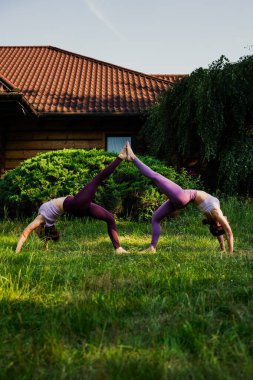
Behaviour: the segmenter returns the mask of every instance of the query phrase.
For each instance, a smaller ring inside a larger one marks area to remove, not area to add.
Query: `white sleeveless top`
[[[38,211],[38,214],[40,214],[44,217],[45,221],[45,226],[48,227],[52,227],[55,223],[56,219],[64,213],[64,211],[59,209],[58,206],[57,208],[51,199],[50,201],[42,204]]]
[[[214,197],[209,194],[208,193],[208,197],[202,202],[197,206],[203,213],[211,213],[211,212],[214,208],[218,209],[216,208],[220,209],[220,204],[219,200],[215,197]]]

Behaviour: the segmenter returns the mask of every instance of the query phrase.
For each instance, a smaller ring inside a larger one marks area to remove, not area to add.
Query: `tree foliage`
[[[253,172],[253,56],[242,57],[237,63],[230,63],[223,55],[219,60],[212,63],[208,69],[199,68],[190,75],[178,81],[162,96],[157,104],[148,111],[147,120],[143,128],[142,133],[147,145],[148,152],[155,156],[166,160],[169,164],[182,165],[182,158],[197,158],[201,167],[201,173],[208,186],[230,194],[240,193],[245,194],[253,192],[252,176]]]

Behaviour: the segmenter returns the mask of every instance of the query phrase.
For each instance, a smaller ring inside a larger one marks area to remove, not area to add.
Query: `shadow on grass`
[[[1,317],[0,325],[1,329],[0,362],[5,358],[4,374],[11,376],[22,376],[33,378],[36,371],[37,378],[55,378],[65,369],[71,371],[70,379],[86,370],[90,378],[95,378],[103,372],[105,378],[118,375],[124,367],[124,372],[120,378],[141,378],[145,379],[160,378],[167,374],[182,378],[191,378],[195,375],[200,377],[225,375],[237,378],[248,378],[250,358],[253,351],[251,339],[253,332],[252,317],[253,305],[252,301],[253,285],[239,280],[235,284],[232,273],[225,280],[205,279],[196,281],[179,277],[176,267],[165,276],[163,272],[158,279],[154,274],[152,278],[144,277],[139,281],[134,281],[134,277],[128,279],[105,277],[101,282],[101,276],[89,276],[81,283],[72,279],[71,286],[61,299],[53,298],[47,293],[44,298],[34,296],[34,301],[2,299],[0,303]]]

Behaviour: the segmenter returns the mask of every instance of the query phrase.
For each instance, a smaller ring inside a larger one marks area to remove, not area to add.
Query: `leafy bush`
[[[43,153],[23,162],[20,166],[8,172],[0,182],[0,215],[17,216],[29,216],[38,210],[41,203],[53,198],[75,194],[116,157],[114,154],[95,149],[91,150],[75,150],[70,149]],[[153,210],[159,206],[165,199],[164,195],[161,195],[151,181],[140,174],[136,167],[130,162],[122,162],[115,171],[98,189],[94,201],[105,207],[117,215],[143,219],[150,216]],[[154,170],[176,182],[184,188],[193,188],[197,186],[197,181],[193,179],[184,172],[178,173],[172,168],[164,165],[161,161],[148,157],[142,157],[143,161]]]

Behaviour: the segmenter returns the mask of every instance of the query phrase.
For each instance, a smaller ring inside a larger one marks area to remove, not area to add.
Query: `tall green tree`
[[[148,152],[159,158],[164,159],[170,164],[181,166],[184,158],[197,158],[200,164],[202,176],[209,188],[218,189],[229,194],[253,194],[253,66],[253,56],[242,57],[237,63],[231,63],[223,55],[219,60],[212,63],[208,69],[199,68],[188,76],[178,81],[164,93],[157,103],[148,111],[147,120],[142,130],[142,134],[146,142]]]

